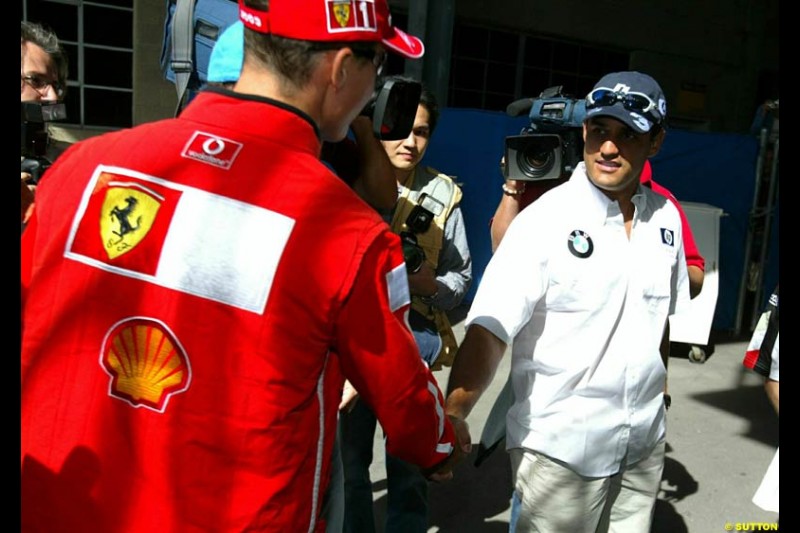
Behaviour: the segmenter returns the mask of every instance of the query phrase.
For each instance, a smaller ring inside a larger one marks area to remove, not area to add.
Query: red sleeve
[[[684,211],[680,204],[672,193],[667,189],[650,178],[649,183],[642,182],[651,187],[653,191],[664,196],[671,201],[678,211],[681,219],[683,240],[687,266],[695,266],[704,271],[705,264],[704,259],[700,254],[695,242],[692,231]],[[649,168],[648,164],[645,168]]]
[[[344,374],[359,392],[361,401],[365,401],[373,411],[385,432],[388,453],[424,468],[430,468],[447,458],[453,449],[454,439],[453,429],[443,411],[444,398],[433,375],[421,359],[407,322],[410,300],[407,282],[407,275],[398,236],[390,232],[387,227],[375,240],[365,254],[348,298],[337,320],[337,351],[340,356]]]

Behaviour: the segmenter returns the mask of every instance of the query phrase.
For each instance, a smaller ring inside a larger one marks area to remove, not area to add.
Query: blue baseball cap
[[[621,121],[636,131],[643,133],[649,132],[655,125],[662,125],[666,117],[666,102],[664,94],[660,86],[651,76],[639,72],[630,71],[610,73],[602,77],[586,98],[586,119],[598,116],[610,116]]]
[[[208,68],[207,82],[225,83],[235,82],[239,79],[243,63],[244,49],[244,26],[241,21],[237,21],[224,30],[213,47],[210,57]]]

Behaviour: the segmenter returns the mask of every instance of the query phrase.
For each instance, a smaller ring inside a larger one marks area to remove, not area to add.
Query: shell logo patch
[[[122,320],[113,326],[106,335],[100,354],[100,365],[111,378],[109,386],[109,395],[129,403],[135,407],[144,407],[160,413],[164,412],[171,397],[188,389],[191,378],[191,371],[187,355],[173,334],[166,325],[157,320],[139,317],[135,317]]]
[[[107,189],[101,210],[100,231],[105,250],[109,259],[114,259],[136,247],[148,233],[152,226],[164,198],[150,190],[127,187],[112,186]]]
[[[568,247],[570,252],[575,256],[582,259],[591,256],[593,252],[593,242],[590,236],[585,232],[581,230],[572,230],[568,239]]]

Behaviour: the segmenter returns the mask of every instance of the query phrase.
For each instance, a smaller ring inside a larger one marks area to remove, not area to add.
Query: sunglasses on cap
[[[592,90],[587,96],[587,109],[599,107],[611,106],[618,102],[622,103],[623,107],[628,110],[638,112],[643,114],[650,113],[657,107],[656,103],[646,94],[637,92],[623,92],[603,87]],[[658,113],[656,117],[661,116]]]

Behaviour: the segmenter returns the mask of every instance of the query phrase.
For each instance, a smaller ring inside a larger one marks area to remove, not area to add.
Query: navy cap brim
[[[635,111],[630,111],[624,108],[623,104],[617,103],[611,106],[605,106],[592,108],[586,110],[586,119],[602,116],[608,116],[621,121],[635,131],[642,133],[647,133],[652,129],[654,122],[650,119]]]

